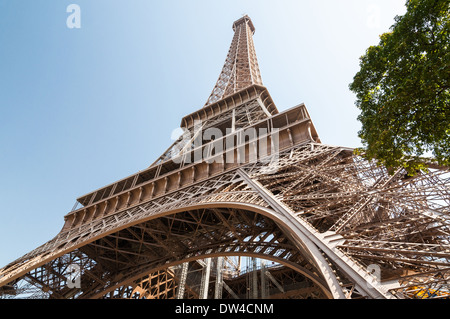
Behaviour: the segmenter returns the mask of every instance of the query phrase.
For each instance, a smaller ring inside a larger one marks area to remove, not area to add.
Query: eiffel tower
[[[117,298],[240,299],[251,298],[382,299],[445,298],[449,296],[450,259],[450,169],[430,163],[428,172],[411,177],[402,169],[391,171],[354,153],[351,148],[322,144],[304,103],[279,113],[261,78],[253,41],[254,25],[247,15],[233,22],[234,36],[223,68],[212,92],[204,106],[181,120],[182,135],[151,166],[137,173],[78,198],[76,207],[64,216],[63,228],[54,238],[20,258],[0,269],[0,295],[4,298]]]

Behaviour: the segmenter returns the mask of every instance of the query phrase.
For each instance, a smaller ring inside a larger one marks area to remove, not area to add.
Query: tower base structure
[[[183,118],[180,125],[184,133],[149,168],[78,198],[76,207],[64,217],[64,226],[54,238],[24,256],[0,269],[0,296],[4,298],[63,298],[228,299],[325,298],[360,299],[448,298],[449,294],[450,258],[449,231],[450,169],[430,164],[428,172],[411,177],[402,169],[391,171],[354,153],[350,148],[322,144],[304,103],[280,113],[261,80],[251,37],[255,29],[248,16],[233,23],[235,34],[224,68],[212,94],[203,108]]]

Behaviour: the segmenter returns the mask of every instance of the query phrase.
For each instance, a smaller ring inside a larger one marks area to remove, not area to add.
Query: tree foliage
[[[381,34],[379,44],[368,48],[364,56],[360,57],[360,70],[355,76],[349,88],[356,94],[356,105],[361,111],[358,119],[362,124],[359,136],[363,142],[365,156],[370,159],[374,158],[389,168],[405,167],[412,175],[416,170],[425,168],[423,156],[431,153],[439,165],[450,165],[450,35],[450,0],[408,0],[406,4],[407,10],[406,15],[395,17],[395,23],[388,33]]]

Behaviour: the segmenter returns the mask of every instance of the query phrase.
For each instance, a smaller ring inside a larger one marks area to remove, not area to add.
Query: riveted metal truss
[[[251,36],[255,29],[247,16],[234,23],[235,35],[221,76],[206,106],[183,118],[181,124],[186,133],[147,169],[78,198],[76,207],[64,217],[63,228],[53,239],[0,269],[0,298],[136,298],[145,299],[182,298],[391,298],[448,298],[450,270],[450,170],[429,164],[429,171],[410,176],[403,170],[390,171],[375,162],[353,154],[353,149],[322,144],[304,104],[279,113],[266,89],[262,86]],[[237,143],[245,130],[257,132]],[[212,138],[205,133],[213,128],[218,136]],[[200,160],[195,160],[195,154],[201,154]]]
[[[247,15],[233,23],[233,29],[235,32],[224,66],[217,82],[205,105],[209,105],[250,86],[255,84],[262,85],[262,81],[252,37],[255,30],[252,22]]]
[[[428,173],[420,173],[413,178],[401,169],[395,172],[389,172],[383,167],[341,150],[320,145],[311,144],[287,153],[280,158],[278,170],[275,174],[262,174],[263,167],[252,169],[251,177],[256,180],[291,210],[292,214],[314,230],[327,246],[349,259],[348,264],[355,262],[355,270],[359,266],[366,270],[370,267],[379,269],[379,286],[396,297],[441,296],[448,297],[449,291],[448,281],[450,253],[449,237],[450,218],[449,214],[450,192],[450,173],[448,169],[438,168],[430,168]],[[415,283],[415,295],[406,287],[402,287],[407,281]],[[323,150],[314,156],[315,150]],[[311,154],[311,158],[305,158],[305,154]],[[420,285],[416,282],[420,277]]]
[[[354,155],[348,149],[314,143],[307,143],[280,153],[275,173],[265,174],[266,165],[258,163],[248,165],[177,192],[116,214],[107,220],[103,219],[66,232],[2,271],[1,280],[21,267],[34,269],[7,286],[23,285],[24,280],[33,289],[40,288],[53,298],[81,297],[88,298],[128,296],[151,298],[160,297],[175,297],[178,286],[179,277],[175,268],[183,263],[222,256],[251,256],[274,261],[284,269],[299,273],[308,286],[303,288],[314,295],[331,297],[329,285],[323,277],[321,268],[311,257],[310,247],[304,245],[295,237],[296,229],[287,229],[279,208],[310,237],[335,277],[345,297],[367,297],[368,291],[377,290],[377,294],[397,298],[447,296],[450,253],[448,239],[449,227],[448,204],[449,171],[431,168],[429,173],[411,177],[401,171],[390,173],[383,168]],[[67,265],[76,264],[81,268],[81,288],[77,291],[67,287]],[[238,271],[233,279],[225,279],[226,286],[235,295],[244,295],[238,279],[243,275]],[[189,299],[199,295],[199,283],[192,279],[186,285]],[[60,255],[40,265],[36,262],[49,254]],[[375,265],[379,270],[380,278],[374,278],[369,269]],[[150,289],[149,282],[157,282],[165,288]],[[298,295],[299,291],[285,295]],[[193,263],[201,269],[201,264]]]

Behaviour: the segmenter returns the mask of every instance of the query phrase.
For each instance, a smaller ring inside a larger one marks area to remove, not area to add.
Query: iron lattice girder
[[[363,254],[367,254],[367,258],[377,258],[387,260],[407,261],[411,263],[440,265],[444,266],[449,264],[450,260],[450,245],[400,242],[375,241],[363,240],[347,240],[344,245],[339,245],[339,248],[349,251],[347,253],[358,255]],[[372,256],[368,256],[372,253]]]
[[[257,84],[262,85],[262,81],[258,64],[252,36],[255,30],[253,25],[249,17],[245,16],[234,23],[232,28],[235,32],[223,69],[212,92],[205,105],[206,106],[223,99],[228,96],[252,85]]]
[[[259,96],[255,97],[242,104],[237,108],[233,108],[219,112],[218,114],[211,117],[197,118],[193,121],[193,125],[188,127],[183,127],[184,132],[177,141],[174,142],[152,165],[158,164],[173,160],[177,157],[186,157],[190,159],[195,148],[204,146],[204,150],[209,145],[219,146],[216,144],[220,143],[220,148],[225,149],[226,144],[221,141],[216,135],[214,142],[210,144],[210,140],[201,140],[201,138],[208,129],[213,130],[220,131],[222,137],[238,130],[242,130],[247,129],[268,118],[269,114],[264,111],[265,107]]]
[[[196,206],[200,203],[198,196],[205,202],[218,202],[223,203],[228,200],[228,203],[236,202],[236,200],[241,200],[244,202],[251,202],[268,207],[256,194],[248,189],[239,182],[240,179],[238,174],[234,173],[235,174],[226,174],[214,182],[208,181],[195,186],[195,189],[183,191],[181,197],[185,199],[180,201],[180,197],[172,195],[165,199],[158,199],[161,201],[155,205],[147,206],[146,208],[142,207],[137,211],[141,213],[148,213],[152,207],[158,211],[168,211],[177,207],[182,206],[185,210],[189,205],[189,200],[190,202],[193,198]],[[338,248],[348,252],[349,251],[362,251],[366,247],[366,252],[371,251],[370,247],[367,245],[372,241],[375,245],[376,241],[376,238],[366,239],[365,246],[360,243],[362,242],[357,242],[357,236],[363,236],[364,239],[369,234],[382,238],[382,234],[386,235],[386,232],[382,232],[383,224],[391,228],[397,225],[402,229],[405,224],[415,222],[426,219],[432,219],[427,214],[424,218],[420,213],[420,211],[413,214],[407,214],[404,210],[397,216],[390,216],[390,218],[382,219],[360,225],[354,225],[354,230],[355,234],[352,234],[349,240],[343,244],[341,244]],[[294,169],[301,166],[292,165],[293,159],[298,155],[297,161],[300,165],[306,162],[313,162],[320,163],[320,157],[327,158],[327,154],[336,153],[332,152],[332,148],[321,145],[313,145],[309,144],[285,152],[280,158],[278,170],[278,174],[282,174],[287,175],[283,172],[285,168]],[[426,254],[422,253],[427,257],[442,258],[448,255],[442,255],[448,248],[448,244],[446,244],[444,239],[442,243],[433,245],[420,243],[404,243],[396,244],[395,241],[390,244],[398,248],[400,244],[411,249],[406,252],[400,249],[397,249],[396,253],[403,252],[404,254],[408,253],[408,256],[421,255],[412,253],[410,250],[420,252],[429,249]],[[139,226],[133,230],[130,228],[124,231],[128,232],[128,240],[132,242],[140,241],[141,244],[152,248],[154,253],[155,247],[161,248],[167,250],[168,248],[167,238],[161,238],[159,242],[152,242],[147,239],[143,240],[141,232],[140,236],[138,232]],[[222,220],[224,219],[223,210],[219,209],[215,209],[215,215],[232,234],[238,234],[236,238],[242,238],[243,234],[239,234],[237,232],[236,227],[229,227],[228,219]],[[433,229],[429,231],[433,234],[436,230],[436,222],[442,222],[440,229],[445,236],[449,224],[446,223],[445,214],[441,213],[438,219],[434,219],[428,224],[433,224]],[[336,196],[317,196],[313,198],[296,198],[304,205],[306,205],[305,201],[313,201],[317,205],[317,199],[325,200],[335,200]],[[249,165],[249,172],[253,174],[253,178],[264,177],[265,175],[258,175],[258,171],[263,167],[258,164]],[[129,212],[123,212],[122,217],[118,217],[110,220],[114,225],[112,228],[118,228],[120,220],[124,221],[126,216],[130,217]],[[342,160],[352,160],[352,156],[345,155],[339,159],[340,158],[335,158],[335,164],[340,162],[340,171],[343,167]],[[363,265],[365,259],[372,260],[374,256],[361,256],[357,254],[349,253],[351,255],[355,258],[359,258]],[[184,218],[183,224],[187,227],[199,222],[194,218],[191,220]],[[423,193],[424,186],[426,188],[425,178],[422,176],[418,178],[420,185],[419,187]],[[109,242],[109,248],[104,248],[107,249],[114,250],[114,245],[110,244],[120,236],[111,235]],[[174,222],[178,218],[165,216],[167,226],[170,225],[168,221]],[[415,262],[424,267],[433,263],[428,262],[422,263],[417,258]],[[118,257],[122,254],[135,255],[127,250],[122,252],[117,250]],[[317,181],[314,177],[323,177],[323,174],[317,173],[316,176],[312,176],[310,182]],[[156,231],[152,232],[153,237],[158,236],[157,226],[151,227]],[[280,183],[292,183],[297,182],[294,180],[284,180]],[[325,192],[330,190],[327,183],[323,183]],[[410,178],[404,185],[408,187],[412,184]],[[377,173],[369,178],[373,182],[378,179],[373,177],[379,174]],[[219,193],[217,194],[213,192],[218,189],[222,192],[225,188],[227,192]],[[381,258],[381,260],[388,264],[389,258]],[[433,195],[437,190],[432,190],[426,193]],[[396,188],[391,185],[388,192],[390,192]],[[288,197],[287,202],[291,204],[293,199]],[[407,264],[411,264],[411,259],[404,260]],[[162,235],[168,229],[164,229],[159,231]],[[305,157],[305,151],[311,151],[308,156]],[[359,182],[367,189],[368,184]],[[262,182],[270,180],[267,178],[261,178]],[[439,178],[439,175],[435,174],[432,179]],[[428,188],[433,188],[433,184],[428,184]],[[214,236],[210,236],[212,240],[218,240]],[[426,234],[427,229],[426,229],[420,233],[422,234]],[[343,233],[350,237],[349,231]],[[391,237],[397,233],[391,231]],[[401,262],[401,258],[397,258],[396,262]],[[98,249],[98,244],[92,244],[93,248],[97,246]],[[125,265],[129,260],[121,262]],[[317,152],[317,149],[321,149],[323,152]],[[93,276],[101,278],[100,272],[97,276]],[[301,218],[302,214],[298,214],[297,217]],[[336,180],[336,175],[334,175],[332,179]],[[219,184],[223,187],[216,188]],[[440,183],[441,187],[446,184]],[[340,212],[345,215],[344,210]],[[81,233],[76,231],[74,233],[79,234]],[[357,159],[354,163],[359,163]],[[336,188],[331,189],[336,192]],[[350,172],[355,171],[347,169]],[[418,247],[423,247],[423,249],[419,249]],[[270,186],[274,187],[275,183]],[[375,227],[376,231],[371,228]],[[363,188],[360,192],[364,192]],[[442,189],[438,191],[442,193]],[[399,224],[399,220],[403,221]],[[102,222],[101,226],[105,226]],[[172,246],[170,250],[174,250]],[[380,248],[377,252],[381,252]],[[448,263],[447,259],[444,263]],[[346,164],[348,169],[349,164]],[[440,208],[441,212],[444,210]],[[206,236],[208,232],[203,235]],[[316,193],[320,194],[317,190]]]
[[[235,192],[229,189],[230,193],[217,194],[213,194],[217,197],[211,201],[215,202],[218,198],[220,202],[234,201],[234,202],[238,199],[244,202],[254,202],[257,198],[256,194],[247,191]],[[213,186],[217,185],[218,181],[213,182],[215,183],[206,182],[202,185],[194,187],[198,190],[209,190],[207,191],[218,190]],[[68,247],[65,248],[70,250],[70,246],[75,247],[77,246],[77,242],[72,239],[68,237]],[[122,217],[117,217],[119,218],[110,219],[115,225],[112,227],[107,228],[114,228],[119,227],[117,224],[120,220],[123,220]],[[160,208],[161,211],[170,210],[170,206],[166,205],[154,205],[154,207]],[[196,192],[192,191],[182,193],[186,196],[191,197],[195,197]],[[177,203],[184,209],[189,205],[186,201]],[[113,247],[112,243],[116,240],[114,239],[104,241],[111,247]],[[127,252],[123,251],[116,251],[117,255],[121,255]],[[77,236],[78,240],[86,240],[83,236]],[[173,201],[177,202],[178,198],[168,197]],[[212,199],[203,197],[201,198],[207,202]],[[141,207],[142,208],[138,211],[142,213],[147,211]],[[92,234],[92,228],[89,228],[89,234]],[[224,178],[225,181],[229,182],[230,179]],[[198,200],[195,200],[195,205],[198,205]],[[209,183],[209,188],[204,186]],[[48,244],[47,249],[52,248]],[[74,232],[78,235],[81,233],[79,232]],[[109,258],[104,256],[101,259]],[[105,269],[100,268],[102,272]],[[205,195],[202,191],[201,195]],[[157,229],[157,227],[153,227],[153,229]],[[54,243],[55,247],[58,243]],[[104,226],[104,223],[99,224]],[[62,246],[60,241],[59,246]],[[123,215],[127,216],[128,214]]]
[[[253,130],[257,135],[239,145],[235,143],[228,147],[228,141],[234,141],[245,135],[242,130],[232,132],[219,139],[212,141],[206,140],[202,145],[183,154],[183,158],[175,162],[168,159],[153,165],[146,170],[116,183],[93,192],[79,199],[86,206],[71,212],[65,216],[66,224],[62,230],[73,228],[77,225],[112,214],[127,207],[135,205],[147,200],[164,195],[171,191],[178,191],[200,180],[218,175],[250,162],[261,160],[268,155],[275,154],[280,150],[292,147],[293,145],[313,140],[311,133],[311,121],[304,105],[300,105],[270,118],[267,118],[247,126],[246,130]],[[186,158],[194,159],[198,153],[200,158],[212,147],[216,145],[221,142],[221,147],[216,149],[216,153],[210,158],[201,158],[197,161],[191,160],[186,162]],[[177,146],[177,142],[166,152],[171,153],[170,149]],[[279,145],[273,145],[277,140]]]
[[[256,277],[257,281],[258,290],[262,291],[266,291],[265,298],[292,298],[292,297],[305,299],[310,298],[326,298],[319,287],[315,286],[313,282],[306,278],[296,271],[289,268],[281,267],[276,264],[264,268],[248,269],[239,276],[233,279],[228,278],[222,283],[223,289],[223,298],[227,299],[238,299],[247,298],[253,294],[248,288],[248,283],[252,277]],[[105,296],[108,298],[144,298],[149,299],[158,298],[173,298],[177,293],[177,299],[181,299],[179,295],[179,289],[184,287],[182,299],[198,299],[201,288],[201,274],[205,270],[206,262],[185,262],[182,267],[172,267],[154,272],[135,281],[135,286],[124,286],[110,292]],[[222,285],[218,282],[216,267],[219,262],[219,258],[215,258],[211,267],[212,278],[210,278],[210,288],[208,294],[212,297],[213,291]],[[192,278],[183,286],[182,282],[181,268],[186,269],[189,274],[187,278]],[[263,280],[263,270],[267,277],[272,279]],[[217,300],[219,296],[213,296]],[[131,287],[125,290],[124,287]],[[265,297],[261,294],[261,298]]]
[[[340,247],[366,267],[375,261],[384,268],[383,272],[388,275],[394,273],[399,267],[416,272],[427,272],[432,265],[445,268],[441,272],[446,273],[445,267],[449,262],[447,254],[449,250],[449,217],[448,213],[449,171],[442,169],[430,169],[429,174],[420,174],[413,178],[403,173],[391,176],[373,163],[363,162],[356,157],[347,157],[355,168],[351,170],[342,158],[336,158],[336,166],[332,165],[325,168],[308,181],[311,186],[305,195],[285,196],[284,191],[291,189],[289,183],[299,183],[296,179],[288,180],[286,176],[294,176],[298,167],[290,165],[288,161],[281,166],[277,174],[268,177],[255,171],[252,176],[273,191],[277,191],[277,196],[290,207],[295,207],[298,216],[308,221],[317,229],[324,233],[335,225],[344,221],[348,223],[348,229],[340,228],[338,233],[344,238],[353,239],[348,245],[344,242]],[[391,255],[379,253],[375,255],[370,247],[356,244],[363,241],[376,243],[383,240],[398,248],[403,245],[408,247],[408,251],[391,249]],[[338,178],[347,182],[341,187],[330,187]],[[334,177],[324,183],[325,172]],[[310,163],[312,172],[320,165]],[[357,212],[352,219],[348,219],[348,213]],[[345,177],[350,172],[360,178]],[[429,289],[423,281],[423,290]],[[291,153],[290,159],[295,158],[295,153]],[[390,182],[381,184],[382,179]],[[282,183],[271,182],[281,179]],[[409,255],[408,259],[400,254]],[[363,163],[363,169],[357,169]],[[403,193],[408,195],[403,199]],[[448,290],[448,283],[444,290]],[[427,247],[422,250],[418,247]],[[343,196],[339,196],[341,191]]]
[[[274,259],[287,261],[298,256],[298,251],[291,245],[284,243],[286,240],[280,231],[274,230],[275,224],[262,216],[248,212],[233,212],[234,219],[228,219],[230,224],[233,220],[234,227],[229,229],[223,224],[218,224],[218,209],[204,210],[196,212],[197,216],[202,216],[202,222],[197,229],[181,227],[191,235],[184,235],[182,240],[172,241],[167,238],[162,238],[159,242],[172,243],[172,246],[164,247],[160,258],[154,258],[153,262],[143,258],[140,262],[144,268],[140,268],[140,264],[129,264],[128,268],[118,268],[116,272],[123,282],[115,284],[121,286],[125,280],[129,282],[154,268],[159,264],[165,267],[170,260],[174,261],[183,260],[218,254],[231,255],[239,255],[246,254],[259,255]],[[186,216],[192,216],[193,212],[189,211],[181,214],[167,216],[166,225],[175,219],[183,224]],[[245,241],[238,241],[233,235],[239,227],[240,236],[245,237]],[[172,236],[172,229],[167,229],[161,236]],[[116,288],[114,286],[109,288],[104,287],[99,291],[103,292]],[[121,237],[125,243],[129,237],[117,235],[113,237]],[[146,229],[155,230],[156,226],[146,225]],[[264,238],[271,238],[261,242],[261,233],[265,233]],[[142,257],[148,256],[146,252],[142,251],[138,254]],[[260,227],[267,223],[272,226],[267,229]],[[160,222],[161,218],[147,222],[152,223]],[[121,264],[126,267],[128,260],[122,260]],[[227,214],[226,210],[222,209],[220,215]],[[107,282],[116,282],[113,277]],[[124,278],[123,273],[127,274],[129,278]],[[180,225],[176,225],[175,229],[180,229]],[[316,277],[308,271],[309,276]],[[236,216],[243,217],[236,220]],[[196,249],[195,245],[202,246]],[[259,225],[256,230],[253,228]]]
[[[448,168],[430,166],[429,172],[410,177],[402,170],[391,172],[373,162],[352,154],[352,149],[321,144],[305,106],[301,104],[280,114],[261,81],[252,39],[253,25],[247,16],[234,23],[235,35],[222,73],[205,107],[183,118],[181,126],[191,134],[191,139],[176,141],[155,163],[145,170],[79,198],[79,203],[85,206],[67,214],[62,231],[53,239],[0,270],[0,292],[30,292],[35,296],[34,288],[40,288],[43,296],[59,298],[90,298],[129,296],[138,290],[149,296],[174,296],[177,275],[166,270],[182,263],[210,257],[241,255],[264,258],[278,262],[300,274],[312,283],[303,293],[336,298],[366,297],[371,298],[449,297],[450,175]],[[264,128],[267,132],[245,141],[242,149],[235,147],[214,153],[208,152],[220,143],[224,146],[227,138],[237,139],[241,129]],[[195,146],[195,134],[202,135],[209,128],[216,128],[223,132],[230,128],[231,132],[199,146]],[[81,290],[67,287],[69,264],[79,264],[81,273]],[[164,289],[156,292],[144,286],[155,277]],[[198,162],[192,161],[196,151],[209,155]],[[230,151],[233,159],[245,159],[230,163],[225,160]],[[181,145],[180,161],[174,161],[174,155]],[[381,273],[378,277],[370,272],[378,267]],[[200,131],[195,132],[195,124],[201,120]],[[271,148],[277,137],[279,144],[276,149]],[[260,154],[260,149],[270,149],[268,153]],[[261,137],[267,138],[264,143],[260,143]]]
[[[195,233],[201,238],[195,238],[196,234],[191,234],[191,237],[186,245],[188,246],[190,242],[202,243],[202,239],[209,244],[200,250],[194,250],[192,253],[184,252],[184,254],[192,255],[193,254],[197,256],[202,255],[212,255],[216,253],[214,249],[218,249],[220,253],[237,254],[263,254],[267,257],[273,256],[274,259],[278,258],[279,259],[288,258],[288,254],[292,258],[298,252],[288,245],[280,243],[280,241],[284,242],[285,240],[280,232],[269,231],[274,227],[273,223],[261,216],[257,219],[255,219],[258,215],[247,212],[254,216],[251,218],[243,218],[238,224],[242,225],[244,224],[248,226],[255,222],[259,224],[264,220],[272,225],[270,229],[266,230],[266,235],[271,234],[271,240],[263,242],[260,241],[254,242],[255,239],[261,240],[254,234],[261,234],[262,230],[255,232],[255,230],[249,227],[241,230],[249,232],[241,235],[249,237],[245,242],[237,242],[229,238],[230,236],[229,231],[221,230],[224,240],[220,240],[220,238],[209,236],[204,238],[206,234],[212,231],[210,230],[206,233],[199,231]],[[150,271],[150,269],[139,269],[139,264],[134,263],[130,264],[128,258],[122,258],[123,257],[122,253],[118,253],[115,257],[122,260],[118,263],[113,267],[103,267],[102,272],[106,269],[118,268],[114,271],[123,281],[124,279],[122,273],[139,276],[142,272]],[[186,256],[173,256],[165,251],[163,251],[159,259],[154,259],[153,263],[147,259],[141,262],[145,268],[151,267],[155,267],[155,262],[166,267],[168,259],[172,258],[172,260],[186,259]],[[114,235],[113,238],[121,238],[121,245],[123,246],[128,240],[128,236],[123,236],[126,232],[124,230],[122,235]],[[213,227],[213,231],[216,231],[221,228],[217,226],[217,222],[203,227],[206,228]],[[104,293],[116,287],[112,287],[109,289],[105,289],[106,287],[102,286],[101,292]],[[106,254],[99,254],[99,252],[91,250],[95,256],[101,256]],[[146,252],[142,251],[138,254],[142,257],[147,256]],[[108,282],[114,282],[114,278],[103,278]],[[101,263],[106,258],[97,258],[97,261]],[[159,222],[159,220],[158,219],[147,222],[149,223]],[[179,250],[177,248],[171,249],[171,247],[167,247],[168,250]],[[95,248],[97,250],[102,244],[97,244]],[[144,226],[147,228],[153,229],[156,227],[148,226]],[[121,269],[116,266],[124,264],[124,265]],[[107,262],[114,260],[111,258],[107,258]],[[82,278],[81,282],[89,282],[83,278]],[[192,214],[192,212],[187,212],[183,215]],[[178,215],[178,220],[182,220],[182,217]],[[106,247],[107,250],[112,250],[111,247]],[[129,254],[129,258],[135,255],[133,254]],[[203,212],[196,212],[200,215]],[[189,238],[188,236],[184,236],[185,238]],[[209,214],[213,214],[211,211]],[[111,243],[113,240],[109,240]]]

